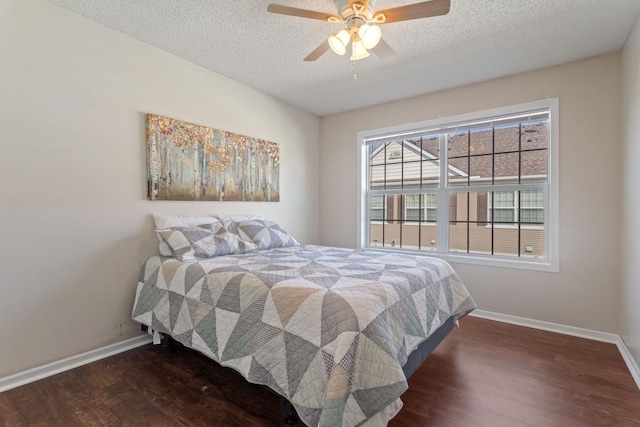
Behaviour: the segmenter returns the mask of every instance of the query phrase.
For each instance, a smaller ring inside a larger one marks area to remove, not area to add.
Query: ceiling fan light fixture
[[[346,52],[346,48],[348,44],[351,37],[348,31],[343,29],[338,32],[334,35],[329,37],[328,41],[329,45],[334,52],[339,55],[344,55]]]
[[[373,49],[379,42],[381,38],[381,28],[377,25],[364,24],[358,29],[358,33],[359,37],[364,45],[368,49]]]
[[[370,54],[364,44],[363,41],[358,38],[352,44],[352,54],[350,60],[354,61],[358,60],[363,59],[369,56]]]

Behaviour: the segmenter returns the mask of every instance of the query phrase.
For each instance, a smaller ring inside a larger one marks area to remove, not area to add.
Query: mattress
[[[399,397],[408,388],[404,368],[413,352],[447,321],[453,322],[475,308],[475,303],[450,265],[441,259],[366,250],[356,250],[306,245],[184,262],[158,256],[150,258],[142,268],[134,304],[133,319],[202,353],[224,366],[234,368],[250,382],[267,386],[290,401],[303,422],[310,426],[355,426],[380,417],[391,407],[398,407]]]

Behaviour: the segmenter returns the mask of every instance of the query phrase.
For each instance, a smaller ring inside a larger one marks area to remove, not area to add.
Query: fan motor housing
[[[355,12],[351,5],[353,0],[335,0],[336,7],[340,15],[345,21],[349,18],[355,16]],[[363,20],[370,20],[373,16],[373,10],[375,6],[375,0],[368,0],[368,8],[362,11],[361,16],[364,15],[365,19]],[[360,3],[364,6],[365,2]],[[352,3],[359,3],[359,2],[356,1]]]

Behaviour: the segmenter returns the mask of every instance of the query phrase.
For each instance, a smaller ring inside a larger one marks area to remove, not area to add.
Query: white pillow
[[[179,227],[184,228],[192,227],[220,222],[220,220],[212,216],[183,216],[154,213],[153,216],[156,230],[170,229]],[[163,239],[158,234],[159,242],[159,251],[162,256],[173,256],[173,253],[171,249]]]
[[[224,222],[229,221],[238,222],[250,220],[264,220],[266,219],[262,216],[256,215],[215,215],[213,216]]]

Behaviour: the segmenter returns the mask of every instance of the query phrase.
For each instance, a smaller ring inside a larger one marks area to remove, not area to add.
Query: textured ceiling
[[[353,78],[353,66],[347,56],[339,56],[330,51],[315,62],[303,62],[303,58],[328,37],[342,27],[338,24],[268,13],[267,4],[274,3],[325,12],[335,12],[335,4],[330,0],[83,0],[49,0],[50,2],[161,49],[267,93],[321,116],[417,95],[588,57],[621,49],[640,11],[640,0],[452,0],[450,13],[444,16],[382,25],[383,37],[398,54],[392,61],[383,62],[373,55],[357,62],[357,79]],[[418,2],[418,0],[377,0],[376,8],[380,10]]]

